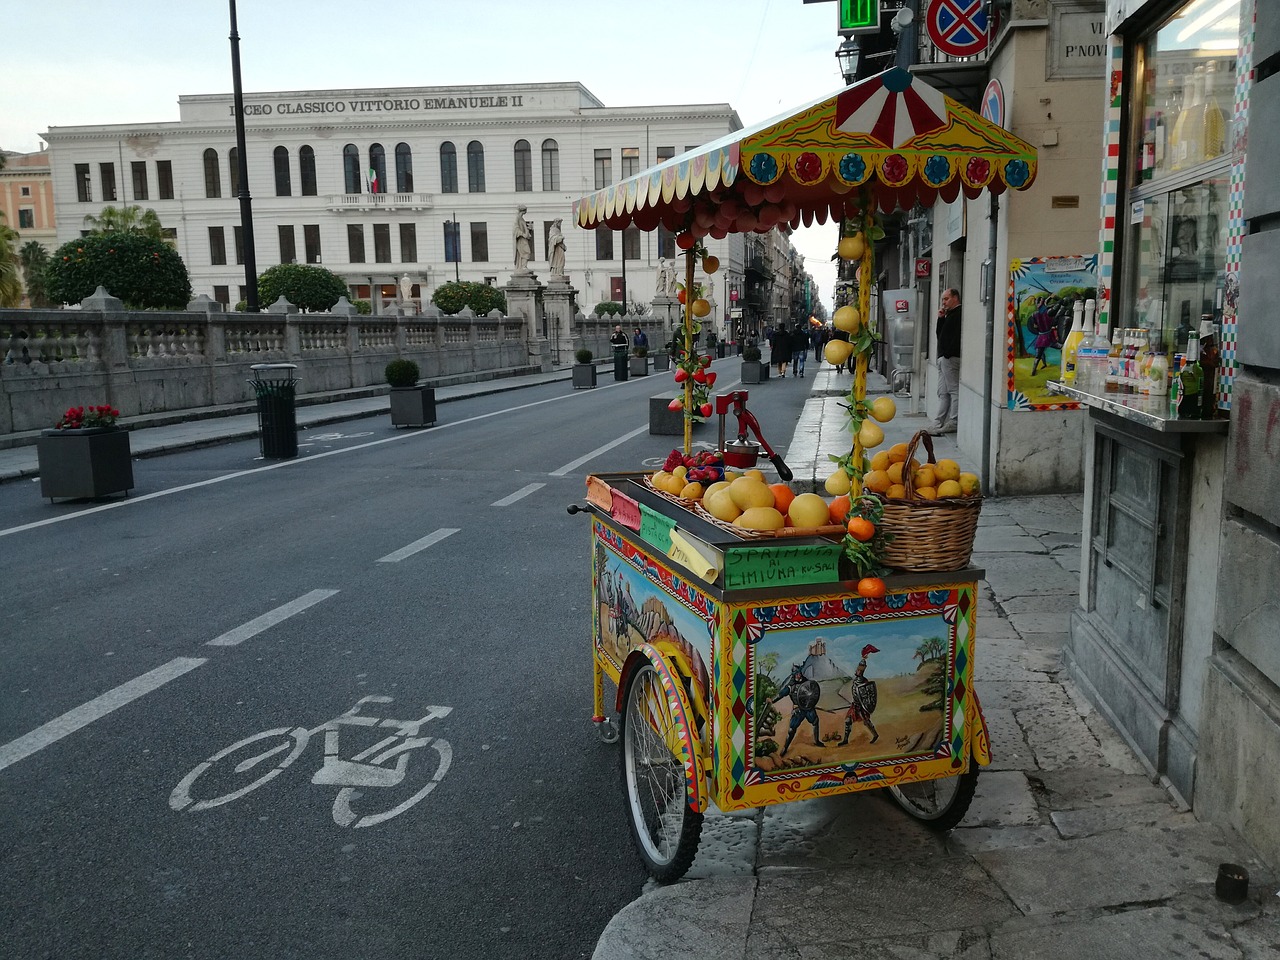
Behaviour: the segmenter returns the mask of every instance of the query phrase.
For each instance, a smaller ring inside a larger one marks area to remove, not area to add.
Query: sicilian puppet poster
[[[1074,302],[1097,298],[1097,255],[1015,258],[1011,260],[1007,304],[1007,405],[1010,410],[1057,410],[1078,408],[1078,403],[1048,387],[1049,382],[1058,380],[1061,375],[1062,351],[1071,327]]]

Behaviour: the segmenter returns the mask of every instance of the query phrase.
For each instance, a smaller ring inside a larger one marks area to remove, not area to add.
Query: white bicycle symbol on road
[[[445,706],[428,706],[426,715],[414,722],[360,715],[361,706],[394,702],[390,696],[362,697],[350,710],[312,729],[281,727],[257,733],[227,747],[193,768],[174,789],[168,803],[177,812],[200,812],[229,803],[266,784],[290,766],[305,750],[313,735],[324,732],[325,750],[322,766],[312,777],[312,784],[340,787],[331,812],[336,825],[361,829],[384,822],[408,810],[431,792],[447,772],[452,760],[451,744],[443,739],[417,736],[424,723],[447,716],[454,708]],[[411,795],[387,809],[361,814],[355,807],[370,787],[386,791],[403,785],[412,751],[429,748],[435,751],[437,764],[425,781],[422,775],[429,765],[418,762],[410,783]],[[347,760],[339,758],[339,731],[343,726],[392,729],[396,731]],[[196,792],[221,791],[205,799],[198,799],[192,789],[198,784],[205,789]],[[242,777],[247,774],[254,778],[245,784]],[[275,758],[274,765],[262,768]]]

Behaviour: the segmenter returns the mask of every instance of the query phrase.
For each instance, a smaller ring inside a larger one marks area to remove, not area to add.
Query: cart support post
[[[695,253],[692,247],[686,253],[686,271],[684,317],[684,333],[686,362],[693,356],[694,342],[693,331],[693,287],[695,268]],[[684,383],[684,454],[689,455],[692,449],[693,380],[690,376]]]

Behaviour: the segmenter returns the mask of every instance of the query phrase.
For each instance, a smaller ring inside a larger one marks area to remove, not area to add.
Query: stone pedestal
[[[670,339],[670,334],[682,320],[683,316],[682,312],[683,307],[675,297],[655,296],[650,305],[652,315],[656,318],[661,318],[664,322],[666,334],[666,339]]]
[[[542,303],[552,360],[556,366],[566,366],[574,363],[573,326],[576,307],[576,291],[570,284],[567,277],[552,276],[542,292]]]
[[[508,316],[524,318],[531,357],[541,353],[544,365],[549,369],[552,356],[551,351],[543,349],[548,339],[547,322],[543,312],[543,286],[532,272],[526,269],[514,271],[504,290]]]

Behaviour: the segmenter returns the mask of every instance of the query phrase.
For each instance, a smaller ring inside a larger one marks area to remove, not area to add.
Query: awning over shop
[[[870,193],[870,204],[886,212],[945,199],[1029,188],[1036,176],[1037,158],[1035,148],[937,91],[904,69],[892,69],[783,115],[719,139],[575,201],[574,220],[582,228],[604,226],[618,231],[632,225],[649,232],[661,224],[671,230],[721,238],[731,232],[764,232],[780,225],[800,226],[860,213],[859,193]]]

